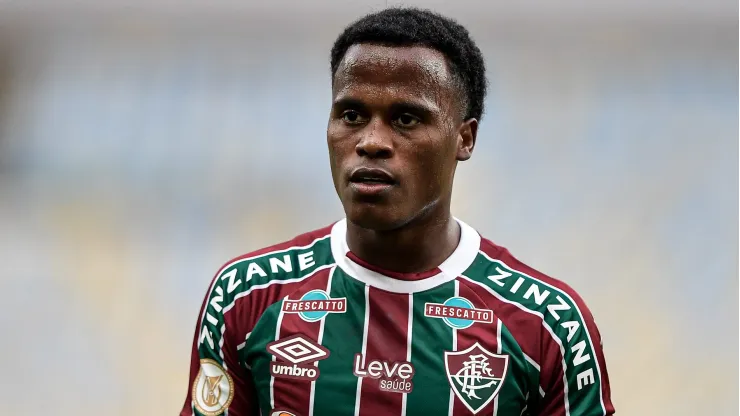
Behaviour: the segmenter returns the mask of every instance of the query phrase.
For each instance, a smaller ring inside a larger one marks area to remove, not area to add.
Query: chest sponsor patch
[[[276,357],[276,361],[270,362],[270,372],[273,377],[312,381],[317,379],[319,375],[319,369],[314,363],[329,357],[330,351],[312,340],[300,334],[298,334],[272,342],[267,345],[267,351]]]
[[[303,295],[300,299],[296,300],[284,299],[282,306],[282,312],[290,314],[298,314],[304,321],[311,322],[319,321],[330,313],[345,313],[347,305],[346,298],[331,298],[324,290],[312,290]]]
[[[488,309],[479,309],[474,307],[472,303],[468,299],[461,297],[453,297],[448,299],[443,304],[427,302],[425,305],[424,313],[426,317],[438,318],[443,319],[446,324],[451,327],[457,329],[464,329],[469,327],[476,322],[493,323],[493,312]]]
[[[444,352],[446,374],[451,387],[457,397],[474,415],[490,404],[499,392],[507,374],[509,355],[494,354],[476,343],[463,351]]]
[[[353,369],[354,376],[378,379],[380,390],[385,391],[401,393],[410,393],[413,388],[412,378],[415,372],[413,365],[408,362],[391,362],[383,360],[371,360],[367,362],[362,354],[355,354]]]

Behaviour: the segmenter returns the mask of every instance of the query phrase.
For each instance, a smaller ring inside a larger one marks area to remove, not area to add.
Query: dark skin
[[[336,191],[343,205],[347,219],[347,243],[352,253],[371,264],[390,271],[406,273],[423,272],[438,266],[453,252],[459,243],[460,229],[450,213],[453,180],[457,164],[470,158],[476,141],[478,120],[464,118],[464,94],[453,76],[445,56],[436,50],[421,46],[393,47],[359,43],[350,47],[338,67],[332,84],[333,100],[327,131],[331,170]],[[363,172],[382,177],[382,184],[369,179]]]

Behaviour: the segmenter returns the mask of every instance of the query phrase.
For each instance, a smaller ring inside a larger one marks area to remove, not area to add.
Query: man
[[[449,213],[453,179],[457,163],[472,157],[486,88],[484,60],[463,26],[429,11],[392,8],[366,16],[348,27],[335,42],[331,55],[333,101],[328,122],[327,136],[332,176],[347,218],[327,227],[240,257],[224,265],[214,279],[201,309],[194,339],[189,391],[181,415],[499,415],[605,415],[614,413],[599,333],[589,311],[579,296],[565,284],[532,269]]]

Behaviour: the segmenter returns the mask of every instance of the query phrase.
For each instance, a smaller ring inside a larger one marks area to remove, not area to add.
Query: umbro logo
[[[330,353],[328,349],[306,338],[302,334],[297,334],[271,343],[267,345],[267,350],[277,357],[294,364],[300,364],[306,362],[313,362],[318,360],[322,360],[328,357]]]
[[[319,375],[319,370],[315,362],[329,357],[330,351],[312,340],[300,334],[298,334],[272,342],[267,345],[267,351],[274,355],[278,360],[271,363],[270,368],[271,375],[274,377],[281,377],[299,380],[316,380]]]

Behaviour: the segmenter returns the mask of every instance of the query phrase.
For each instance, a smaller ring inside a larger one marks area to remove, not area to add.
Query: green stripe
[[[525,397],[529,391],[531,401],[533,394],[539,395],[538,388],[539,373],[526,361],[523,351],[516,340],[506,326],[501,321],[501,348],[502,354],[509,356],[508,366],[506,378],[498,396],[498,415],[519,415],[526,404]],[[521,371],[525,369],[534,371]]]
[[[444,350],[453,351],[453,330],[441,319],[425,317],[424,312],[425,302],[442,303],[454,295],[454,281],[433,289],[413,294],[413,301],[414,317],[412,331],[412,343],[411,362],[415,370],[413,378],[413,390],[407,397],[407,415],[439,416],[446,416],[449,410],[450,386],[446,374],[444,358]]]
[[[332,313],[325,317],[322,345],[330,350],[330,356],[326,359],[319,362],[320,376],[315,385],[314,400],[314,415],[354,415],[357,378],[353,373],[353,366],[355,354],[362,352],[362,348],[365,314],[365,285],[347,275],[338,267],[333,274],[330,297],[347,297],[347,310],[344,314]]]

